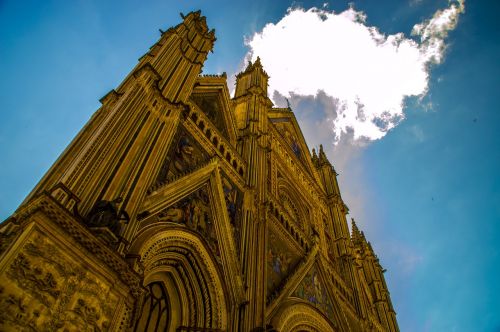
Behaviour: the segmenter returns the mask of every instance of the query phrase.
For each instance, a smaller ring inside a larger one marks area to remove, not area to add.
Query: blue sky
[[[500,29],[497,20],[500,5],[495,2],[469,0],[455,27],[443,39],[447,46],[439,63],[425,63],[426,90],[418,96],[404,99],[403,120],[398,117],[389,118],[394,128],[373,133],[383,137],[354,139],[355,133],[364,133],[356,123],[341,124],[336,92],[328,82],[315,87],[325,91],[315,96],[301,95],[307,88],[297,76],[287,78],[298,86],[295,94],[288,95],[277,81],[273,85],[279,92],[275,99],[277,104],[285,102],[280,94],[289,98],[311,148],[322,141],[338,173],[342,192],[351,213],[372,243],[387,271],[386,276],[402,331],[500,331],[500,261],[498,240],[500,236],[500,110],[496,100],[499,90]],[[231,76],[240,69],[251,49],[265,53],[267,49],[246,45],[270,23],[277,27],[289,13],[286,9],[301,7],[303,13],[314,6],[330,15],[344,13],[349,9],[348,1],[331,1],[324,7],[324,1],[299,2],[279,1],[192,1],[188,2],[156,1],[141,3],[134,1],[0,1],[0,154],[0,219],[10,215],[98,107],[98,99],[117,86],[159,36],[158,28],[164,30],[180,21],[179,12],[201,9],[210,27],[215,28],[218,41],[203,70],[207,73],[227,72]],[[419,41],[419,36],[410,36],[414,25],[432,18],[435,13],[451,6],[448,1],[410,0],[406,1],[353,1],[354,11],[367,15],[361,27],[375,27],[384,37],[403,32],[405,40]],[[311,68],[311,55],[298,60],[285,51],[294,46],[293,40],[274,53],[291,60],[296,68]],[[338,42],[332,50],[318,49],[334,63],[336,55],[351,45]],[[391,82],[376,93],[383,100],[395,92],[401,82]],[[361,71],[354,78],[361,83],[369,80]],[[336,136],[351,124],[355,130]],[[272,55],[265,55],[263,64],[272,63]],[[377,111],[375,103],[372,109],[366,105],[366,114]],[[344,62],[354,70],[360,66]],[[412,75],[408,75],[410,83],[417,82]],[[271,73],[278,69],[265,67]]]

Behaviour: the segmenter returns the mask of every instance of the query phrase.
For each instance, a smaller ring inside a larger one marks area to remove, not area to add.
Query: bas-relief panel
[[[210,120],[223,135],[228,139],[228,136],[222,108],[221,108],[218,100],[218,96],[215,94],[213,95],[192,95],[191,98],[196,105],[205,113]]]
[[[292,296],[296,296],[309,302],[324,313],[328,317],[333,321],[333,307],[323,282],[316,268],[314,266],[307,274],[301,282],[294,292]]]
[[[293,253],[283,240],[277,236],[274,232],[270,231],[268,240],[266,264],[267,272],[267,294],[270,295],[283,281],[293,270],[299,261],[300,256]]]
[[[0,277],[0,330],[5,331],[13,330],[18,331],[105,331],[109,329],[114,315],[119,303],[119,295],[112,291],[110,285],[100,280],[86,267],[70,259],[51,241],[39,233],[34,233]]]
[[[241,229],[241,211],[243,196],[243,194],[239,188],[225,175],[221,173],[223,191],[224,193],[225,201],[233,235],[238,253],[238,255],[240,251]]]
[[[190,136],[186,130],[181,127],[179,127],[169,151],[158,176],[157,183],[161,183],[166,181],[170,181],[174,178],[193,170],[203,162],[209,159],[208,155],[200,145]]]
[[[217,239],[215,226],[210,204],[210,199],[207,186],[205,186],[187,196],[161,212],[156,217],[157,221],[162,222],[170,222],[184,225],[190,229],[199,233],[206,240],[218,261],[220,261],[220,252]]]

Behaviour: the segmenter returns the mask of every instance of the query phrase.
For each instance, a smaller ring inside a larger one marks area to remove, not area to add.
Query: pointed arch
[[[321,312],[311,305],[303,301],[295,299],[289,299],[281,304],[277,312],[274,316],[271,321],[273,328],[280,332],[286,332],[309,331],[314,332],[333,331],[339,331]]]
[[[207,244],[196,234],[182,227],[168,226],[159,226],[157,227],[149,227],[139,234],[131,247],[130,255],[136,255],[139,259],[144,271],[144,286],[159,285],[164,288],[166,295],[165,304],[169,306],[167,315],[169,319],[165,331],[176,331],[179,327],[203,329],[215,329],[226,330],[228,326],[228,304],[226,300],[225,288],[218,268]],[[147,315],[151,317],[150,310],[155,303],[149,292],[139,309],[138,325],[148,321],[141,316]],[[146,325],[136,327],[137,331],[141,330]],[[146,331],[156,331],[154,328]]]

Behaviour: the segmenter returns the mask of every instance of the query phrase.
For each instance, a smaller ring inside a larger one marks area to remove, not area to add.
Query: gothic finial
[[[355,222],[354,218],[351,218],[352,229],[352,233],[351,238],[352,236],[353,241],[357,242],[361,240],[362,236],[362,231],[361,233],[357,226]]]
[[[351,218],[351,223],[353,231],[353,233],[355,229],[358,233],[359,231],[359,230],[354,219],[355,218]]]
[[[247,66],[245,70],[245,72],[248,72],[252,69],[253,65],[251,60],[249,60]]]
[[[328,165],[330,164],[326,155],[323,149],[323,147],[321,143],[320,145],[319,158],[319,162],[321,165],[328,164]]]
[[[254,64],[256,66],[260,66],[262,67],[261,61],[259,56],[257,56],[257,58]]]
[[[313,147],[312,152],[312,161],[314,166],[317,167],[319,166],[319,160],[317,154],[316,155],[316,151]]]

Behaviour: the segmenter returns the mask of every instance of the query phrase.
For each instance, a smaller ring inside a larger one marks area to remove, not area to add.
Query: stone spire
[[[174,103],[186,101],[192,90],[195,81],[202,68],[208,53],[212,50],[215,40],[215,29],[209,30],[206,23],[206,18],[202,16],[200,10],[186,15],[180,14],[184,21],[176,26],[169,29],[161,34],[160,38],[140,60],[140,62],[132,72],[133,75],[146,66],[150,66],[159,77],[158,86],[167,100]],[[128,81],[129,76],[118,90],[119,91]],[[180,82],[184,84],[170,84],[173,82]]]
[[[319,159],[319,163],[321,166],[326,164],[331,165],[323,149],[323,145],[321,144],[320,143]]]
[[[256,60],[253,64],[250,60],[245,70],[236,76],[237,80],[236,85],[235,98],[240,97],[248,93],[249,89],[255,90],[254,92],[266,97],[267,97],[267,89],[269,76],[264,70],[259,57],[258,56]]]
[[[353,244],[360,246],[363,241],[364,235],[359,229],[357,226],[355,221],[354,218],[351,218],[352,231],[351,232],[351,237]]]
[[[319,159],[316,153],[316,151],[313,147],[312,152],[312,162],[315,167],[319,167]]]

